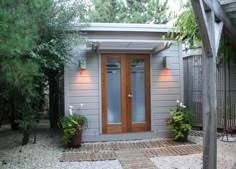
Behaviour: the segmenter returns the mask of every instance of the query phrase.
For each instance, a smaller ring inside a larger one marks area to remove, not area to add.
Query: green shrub
[[[71,139],[75,134],[78,127],[86,127],[88,122],[86,117],[80,114],[72,114],[74,115],[69,115],[63,118],[62,127],[63,125],[63,134],[64,132],[63,138],[64,144],[69,144]]]
[[[170,115],[168,119],[167,120],[167,125],[168,129],[172,131],[174,133],[175,137],[176,140],[180,140],[183,139],[188,132],[191,128],[191,125],[193,117],[193,112],[188,109],[181,103],[180,104],[178,100],[177,103],[176,110],[170,112]]]

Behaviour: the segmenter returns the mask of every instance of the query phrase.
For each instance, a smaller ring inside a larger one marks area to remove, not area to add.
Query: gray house
[[[65,102],[65,114],[69,114],[69,107],[73,106],[73,113],[80,113],[85,115],[88,119],[88,127],[85,131],[83,137],[83,141],[101,141],[120,140],[143,139],[169,136],[166,126],[166,120],[170,110],[175,108],[176,103],[176,99],[183,100],[183,77],[182,54],[182,48],[181,44],[173,40],[165,40],[161,37],[168,32],[169,28],[165,25],[133,24],[109,24],[93,23],[81,30],[82,34],[87,38],[88,42],[86,46],[73,46],[73,60],[80,64],[69,64],[65,66],[65,73],[64,82],[65,88],[64,92]],[[78,30],[76,25],[72,29]]]

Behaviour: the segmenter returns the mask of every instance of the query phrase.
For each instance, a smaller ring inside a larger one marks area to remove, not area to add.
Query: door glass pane
[[[121,123],[121,97],[120,76],[120,59],[107,59],[107,100],[107,118],[108,124],[115,123]]]
[[[144,59],[132,59],[131,66],[131,88],[133,89],[131,89],[133,97],[132,98],[132,122],[145,122],[145,83],[144,64]]]

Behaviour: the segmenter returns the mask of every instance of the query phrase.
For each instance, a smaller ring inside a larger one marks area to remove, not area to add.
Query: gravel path
[[[61,157],[63,149],[61,140],[61,136],[57,134],[50,134],[48,130],[44,129],[39,131],[37,139],[37,144],[32,144],[32,139],[29,144],[25,146],[21,146],[21,141],[22,135],[18,132],[14,132],[9,130],[1,129],[0,127],[0,169],[122,169],[120,162],[117,160],[107,161],[85,162],[59,162],[59,158]],[[176,156],[168,156],[152,158],[151,159],[158,168],[159,169],[202,169],[202,154],[192,154],[194,155]],[[218,140],[218,169],[231,169],[236,161],[236,142],[230,143],[223,142]],[[201,145],[202,141],[202,137],[191,136],[190,140]]]
[[[171,156],[159,157],[153,158],[151,159],[159,169],[201,169],[202,167],[202,154],[192,154],[194,155],[176,156]],[[232,169],[234,165],[236,162],[236,142],[223,142],[219,140],[217,142],[218,149],[217,152],[217,168],[220,169]],[[202,144],[202,137],[191,136],[189,139],[194,142],[198,144]]]
[[[2,133],[0,128],[0,169],[122,169],[121,165],[120,165],[119,161],[115,160],[109,161],[83,162],[60,162],[58,160],[62,153],[63,148],[61,145],[63,144],[59,141],[61,140],[58,134],[50,135],[48,130],[39,132],[37,140],[37,144],[32,144],[32,142],[25,146],[20,146],[21,140],[22,135],[17,132],[8,131]]]

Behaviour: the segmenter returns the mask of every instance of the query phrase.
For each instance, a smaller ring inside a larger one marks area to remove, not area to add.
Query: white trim
[[[124,49],[123,48],[117,49],[113,49],[109,48],[109,49],[98,50],[97,53],[132,53],[130,54],[135,53],[141,53],[139,54],[144,53],[146,53],[151,54],[152,52],[152,50],[150,49],[135,49],[137,48],[130,49],[126,49],[128,48]]]
[[[99,65],[98,70],[99,68],[98,73],[99,86],[98,88],[99,92],[98,94],[99,96],[98,95],[99,99],[98,97],[99,102],[98,100],[99,107],[98,112],[99,110],[98,114],[99,112],[99,135],[102,134],[102,93],[101,78],[101,59],[102,55],[101,54],[97,54],[98,56],[98,63]]]
[[[153,55],[151,52],[150,57],[150,64],[149,62],[150,66],[150,75],[149,73],[150,77],[150,83],[149,81],[150,85],[150,112],[151,110],[150,115],[151,115],[150,119],[151,131],[156,133],[156,131],[154,131],[154,129],[152,121],[153,116],[152,107],[152,95],[153,91],[152,82],[152,63]]]
[[[69,96],[68,98],[68,93],[70,89],[69,90],[69,85],[68,85],[70,77],[68,76],[70,76],[69,71],[67,65],[65,65],[64,68],[64,115],[68,115],[68,105],[69,107],[68,102]]]
[[[123,32],[162,32],[166,33],[170,31],[173,28],[169,26],[164,24],[135,24],[113,23],[90,23],[84,26],[84,24],[79,25],[80,24],[74,24],[70,26],[69,30],[88,31],[96,31],[109,32],[107,31],[114,32],[120,31]],[[82,27],[80,26],[82,25]]]
[[[184,101],[184,75],[183,60],[183,56],[182,47],[182,43],[178,43],[179,48],[178,49],[179,51],[178,52],[180,61],[179,62],[180,70],[179,68],[180,74],[180,82],[181,86],[180,91],[181,89],[180,93],[181,91],[180,95],[181,93],[181,101]]]
[[[163,40],[165,39],[161,40],[163,39],[157,40],[146,40],[130,39],[88,39],[88,41],[94,43],[99,42],[97,43],[102,42],[116,42],[123,43],[121,42],[126,43],[134,43],[132,42],[139,43],[160,43],[169,42],[167,43],[177,42],[174,40]]]
[[[195,49],[189,49],[185,51],[183,51],[183,58],[191,56],[200,55],[202,55],[202,48],[197,48]]]
[[[123,51],[143,51],[146,53],[153,53],[155,54],[160,52],[169,48],[174,41],[172,40],[140,40],[116,39],[89,39],[88,42],[87,46],[90,47],[91,45],[92,50],[98,53],[109,51],[118,51],[116,50]],[[101,47],[103,43],[109,43],[109,46],[104,46],[100,48],[100,45]],[[120,47],[120,43],[124,45],[122,45]],[[113,45],[111,48],[110,45],[113,44]],[[142,46],[144,47],[140,47],[140,45]],[[139,44],[138,45],[138,46],[135,45]]]

